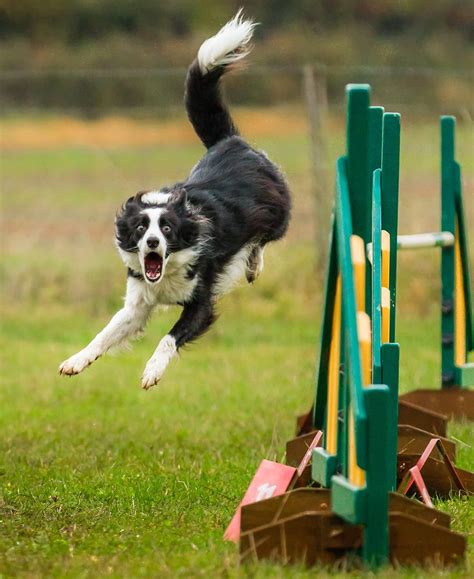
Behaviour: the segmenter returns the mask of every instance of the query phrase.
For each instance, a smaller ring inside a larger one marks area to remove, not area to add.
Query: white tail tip
[[[204,42],[201,46],[198,52],[198,61],[201,72],[205,74],[217,67],[234,63],[246,57],[251,50],[249,43],[252,37],[254,29],[258,24],[250,20],[243,20],[242,9],[240,9],[233,19],[228,22],[218,33]]]

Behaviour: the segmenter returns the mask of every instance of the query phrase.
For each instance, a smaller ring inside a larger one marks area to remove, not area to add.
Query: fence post
[[[324,136],[324,127],[327,115],[328,106],[326,77],[323,72],[319,71],[315,74],[314,67],[308,64],[303,67],[303,87],[309,125],[311,168],[311,190],[314,206],[316,257],[316,267],[319,274],[323,271],[326,260],[326,250],[328,243],[328,237],[332,195],[330,195],[327,182],[327,154]]]

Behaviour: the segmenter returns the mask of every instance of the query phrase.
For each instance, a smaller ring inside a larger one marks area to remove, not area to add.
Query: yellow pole
[[[328,398],[326,428],[327,431],[326,444],[327,453],[335,455],[337,451],[338,410],[339,398],[339,382],[341,331],[341,277],[339,273],[337,278],[331,336],[329,363],[328,388]]]
[[[357,464],[355,438],[355,429],[354,418],[352,410],[352,403],[349,407],[349,419],[348,423],[349,429],[349,461],[348,465],[349,479],[352,484],[358,487],[363,487],[365,484],[365,472]]]
[[[354,280],[356,295],[356,307],[357,311],[365,311],[365,265],[366,261],[364,240],[360,236],[352,235],[350,240],[351,248],[351,253],[354,275]]]
[[[382,343],[386,343],[390,341],[390,290],[386,287],[381,287],[381,302],[382,310],[381,314],[382,328]]]
[[[357,321],[359,345],[361,358],[362,371],[363,385],[366,386],[371,384],[371,368],[372,364],[371,355],[371,323],[369,315],[364,312],[357,312]]]
[[[362,377],[363,385],[367,387],[371,382],[371,325],[370,318],[365,311],[365,266],[366,262],[365,245],[363,239],[355,235],[351,235],[351,251],[356,297],[358,339],[362,370]],[[357,465],[357,457],[355,439],[355,430],[354,417],[351,404],[349,407],[348,428],[348,446],[349,458],[348,463],[349,479],[354,486],[363,487],[365,484],[365,471]],[[390,241],[388,237],[388,246]]]
[[[363,385],[366,386],[371,383],[371,328],[370,317],[362,310],[357,313],[357,320],[359,347],[361,360]],[[355,440],[355,429],[352,405],[350,405],[349,410],[349,465],[349,480],[356,486],[361,487],[365,485],[365,472],[357,464],[357,460]]]
[[[456,223],[455,238],[455,321],[454,344],[454,361],[456,366],[461,366],[465,364],[467,360],[466,335],[466,307],[464,291],[464,284],[461,253],[459,238],[459,227]]]

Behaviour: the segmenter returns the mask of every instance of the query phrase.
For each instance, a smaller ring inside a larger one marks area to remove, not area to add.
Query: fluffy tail
[[[241,9],[216,35],[206,40],[200,47],[197,57],[188,70],[185,92],[185,104],[189,118],[197,134],[207,148],[212,146],[224,138],[238,134],[229,112],[222,99],[219,87],[220,77],[236,63],[248,55],[251,49],[249,45],[256,24],[249,20],[243,20]]]

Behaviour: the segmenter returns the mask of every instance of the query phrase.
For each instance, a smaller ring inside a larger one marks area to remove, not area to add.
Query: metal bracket
[[[445,315],[451,314],[454,310],[454,300],[452,299],[443,299],[441,304],[442,314]]]
[[[454,373],[450,372],[444,372],[446,373],[442,373],[442,384],[445,385],[454,385]]]
[[[454,335],[450,333],[446,334],[443,334],[442,337],[442,344],[446,346],[448,345],[452,345],[454,342]]]

